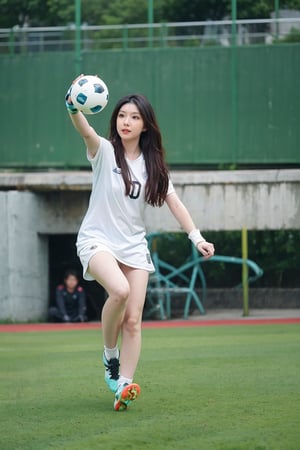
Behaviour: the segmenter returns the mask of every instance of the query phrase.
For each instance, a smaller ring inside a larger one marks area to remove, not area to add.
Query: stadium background
[[[223,252],[240,254],[239,237],[222,233],[234,233],[244,225],[254,233],[276,230],[272,235],[251,234],[251,253],[259,248],[264,254],[263,267],[268,275],[269,267],[280,287],[298,286],[295,271],[298,263],[296,249],[299,238],[300,219],[299,192],[300,135],[299,126],[300,93],[298,87],[300,76],[300,44],[293,34],[280,41],[278,37],[284,22],[278,22],[272,45],[266,44],[268,36],[264,35],[265,42],[239,45],[234,33],[228,47],[207,41],[187,40],[166,45],[165,35],[157,47],[147,44],[148,28],[143,29],[144,48],[128,48],[128,42],[122,41],[123,48],[85,49],[78,52],[77,45],[63,51],[51,47],[51,36],[41,46],[35,37],[48,32],[29,28],[1,30],[1,38],[6,35],[7,45],[1,46],[0,63],[1,98],[2,104],[0,161],[0,201],[3,220],[0,225],[2,260],[9,262],[1,267],[0,278],[2,285],[0,319],[17,320],[38,319],[45,314],[47,302],[53,298],[54,285],[61,280],[63,270],[71,264],[79,267],[74,248],[76,232],[87,205],[90,186],[87,181],[80,183],[80,176],[89,168],[80,140],[72,128],[64,106],[64,95],[72,79],[80,73],[98,73],[107,83],[110,90],[110,103],[101,115],[90,118],[93,125],[103,134],[107,133],[110,114],[119,97],[130,92],[141,92],[148,96],[157,113],[164,139],[168,161],[179,192],[203,230],[216,233],[213,238]],[[159,219],[154,212],[148,220],[153,230],[163,227],[177,230],[165,214]],[[219,267],[212,278],[213,283],[221,278]],[[24,291],[33,291],[24,304]],[[187,23],[185,33],[192,28]],[[233,23],[228,25],[235,34]],[[33,171],[38,179],[30,177]]]
[[[187,48],[135,50],[113,50],[86,52],[82,54],[81,66],[84,73],[97,73],[108,83],[110,91],[110,103],[102,114],[91,119],[93,124],[105,135],[108,129],[108,122],[112,108],[118,99],[129,92],[140,92],[148,96],[157,112],[163,135],[169,164],[178,168],[223,167],[296,165],[300,163],[300,129],[299,125],[300,109],[300,44],[283,44],[230,48]],[[63,99],[70,82],[75,76],[74,52],[54,52],[7,55],[0,55],[0,83],[5,87],[0,94],[2,108],[1,131],[1,151],[0,168],[40,169],[45,168],[83,168],[88,166],[77,135],[71,132],[69,120],[65,112]]]

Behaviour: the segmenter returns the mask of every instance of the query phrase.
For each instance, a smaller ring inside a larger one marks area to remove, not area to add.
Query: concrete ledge
[[[247,170],[225,171],[171,171],[171,176],[174,183],[183,185],[228,184],[250,184],[265,183],[300,182],[300,169],[289,169],[267,170],[263,170]]]
[[[300,183],[300,169],[279,169],[277,170],[248,170],[226,171],[171,171],[171,177],[175,185],[183,187],[197,185],[213,185],[217,184],[222,185],[234,184],[283,183]],[[51,172],[25,172],[21,173],[7,172],[0,172],[0,190],[19,190],[42,191],[58,191],[62,190],[87,191],[91,190],[92,175],[91,171],[55,171]]]
[[[279,308],[300,308],[300,288],[285,288],[287,289],[279,288],[261,288],[249,287],[249,308]],[[221,308],[243,308],[243,293],[241,289],[207,289],[207,295],[204,303],[205,307],[214,309]]]
[[[57,172],[42,172],[32,173],[28,172],[20,173],[0,173],[0,190],[14,190],[45,191],[90,191],[92,182],[92,171],[59,171]]]

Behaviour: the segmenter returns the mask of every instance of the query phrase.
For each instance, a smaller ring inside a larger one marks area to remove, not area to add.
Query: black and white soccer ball
[[[109,94],[108,89],[105,83],[98,76],[90,75],[80,77],[73,85],[71,92],[71,99],[74,105],[77,109],[81,111],[85,114],[94,114],[98,113],[104,109],[108,102]]]

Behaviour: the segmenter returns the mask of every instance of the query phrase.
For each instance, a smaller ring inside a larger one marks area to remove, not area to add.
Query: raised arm
[[[92,159],[96,154],[100,144],[100,138],[95,131],[93,127],[90,126],[86,118],[82,112],[79,112],[75,114],[69,114],[74,127],[83,139],[88,150],[89,155]]]
[[[100,142],[100,137],[96,132],[93,127],[90,126],[84,114],[76,109],[73,104],[70,96],[71,88],[67,92],[65,100],[68,112],[74,127],[83,139],[88,150],[89,155],[92,159],[95,156],[99,148]]]
[[[201,235],[199,231],[196,227],[187,209],[178,196],[175,191],[167,196],[166,202],[171,212],[183,229],[188,235],[191,240],[202,255],[208,258],[214,255],[214,248],[213,244],[206,241]]]

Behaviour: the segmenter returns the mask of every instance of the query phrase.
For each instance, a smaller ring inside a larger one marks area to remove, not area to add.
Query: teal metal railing
[[[91,26],[81,23],[80,9],[78,13],[75,18],[75,23],[69,26],[49,27],[22,27],[4,28],[0,29],[0,53],[9,53],[13,54],[52,51],[66,51],[75,50],[79,53],[96,50],[120,48],[124,49],[137,48],[196,46],[218,46],[227,47],[232,45],[271,44],[285,38],[293,30],[300,30],[300,17],[280,18],[276,15],[272,18],[261,19],[237,20],[234,14],[232,20],[180,22],[107,25]]]

